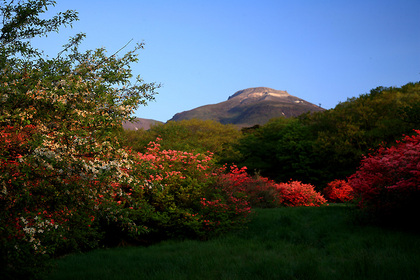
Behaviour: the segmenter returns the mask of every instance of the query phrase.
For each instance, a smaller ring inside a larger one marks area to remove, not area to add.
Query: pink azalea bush
[[[391,147],[381,147],[372,154],[365,157],[362,161],[358,171],[349,178],[349,184],[353,188],[355,199],[359,207],[373,213],[383,217],[393,217],[400,219],[407,217],[415,217],[415,213],[418,213],[418,201],[420,198],[420,130],[416,130],[414,136],[405,136],[401,141],[397,141],[396,145]]]

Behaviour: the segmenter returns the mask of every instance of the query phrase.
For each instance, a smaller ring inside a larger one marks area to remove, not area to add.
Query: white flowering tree
[[[47,58],[30,44],[32,38],[45,35],[77,20],[77,12],[67,11],[47,20],[41,19],[40,15],[56,2],[45,0],[29,0],[24,1],[2,1],[0,9],[0,212],[0,242],[2,270],[11,271],[19,267],[19,272],[25,272],[25,265],[32,274],[41,255],[53,255],[76,248],[81,249],[94,245],[99,238],[94,228],[96,219],[104,218],[119,222],[131,232],[140,233],[144,228],[128,219],[122,210],[114,207],[127,190],[121,188],[141,188],[141,182],[129,175],[131,160],[126,151],[119,144],[114,132],[121,128],[122,122],[130,119],[135,109],[152,99],[159,85],[152,83],[144,83],[140,77],[133,78],[130,65],[137,60],[137,51],[143,48],[142,43],[120,57],[118,52],[108,57],[104,48],[80,53],[78,47],[84,35],[80,34],[70,39],[61,52],[54,58]],[[130,206],[126,211],[135,211],[141,207]]]

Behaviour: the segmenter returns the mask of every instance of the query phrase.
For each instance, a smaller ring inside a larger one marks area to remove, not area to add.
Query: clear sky
[[[57,53],[67,41],[68,37],[80,32],[86,33],[87,37],[82,45],[87,49],[104,47],[112,54],[133,39],[127,50],[135,46],[134,42],[145,42],[145,49],[139,52],[140,61],[132,67],[135,75],[140,74],[146,82],[157,82],[163,85],[154,101],[136,111],[136,117],[153,119],[166,122],[176,113],[224,101],[238,90],[262,86],[287,91],[291,94],[327,109],[334,108],[338,103],[365,93],[379,86],[399,86],[420,80],[420,0],[206,0],[57,0],[57,6],[49,11],[56,12],[71,9],[78,11],[80,20],[74,24],[72,29],[67,28],[36,43],[41,48],[52,54]]]

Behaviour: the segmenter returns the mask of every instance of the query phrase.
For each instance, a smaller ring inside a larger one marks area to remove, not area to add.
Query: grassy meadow
[[[233,232],[208,241],[185,240],[179,241],[167,241],[147,247],[124,247],[98,250],[83,254],[70,255],[53,261],[53,271],[44,279],[99,279],[103,280],[134,279],[172,279],[230,279],[251,280],[264,279],[382,279],[420,279],[420,235],[414,232],[363,225],[357,218],[353,208],[338,204],[322,207],[307,207],[264,209],[255,209],[252,220],[247,229],[237,232]]]

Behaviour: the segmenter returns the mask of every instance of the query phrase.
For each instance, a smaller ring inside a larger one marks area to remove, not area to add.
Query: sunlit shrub
[[[251,176],[246,173],[246,168],[242,168],[240,169],[233,165],[230,172],[224,176],[224,179],[229,181],[229,184],[246,193],[251,206],[266,208],[264,207],[297,206],[319,206],[325,204],[326,201],[322,195],[316,191],[312,185],[308,184],[304,184],[298,181],[291,181],[287,183],[276,183],[273,181],[260,176]]]
[[[49,256],[53,256],[76,250],[83,250],[97,246],[98,234],[92,227],[96,210],[92,194],[97,190],[89,187],[89,180],[80,178],[80,174],[63,173],[64,163],[57,158],[53,150],[47,149],[46,145],[36,144],[40,137],[37,126],[29,125],[20,128],[8,126],[2,128],[0,138],[0,146],[5,149],[0,149],[0,219],[1,223],[0,234],[1,257],[8,266],[8,270],[18,271],[23,274],[27,273],[31,274],[36,267],[41,268],[43,261]],[[71,163],[66,162],[66,166],[71,169]]]
[[[54,1],[20,1],[3,3],[0,7],[1,25],[8,28],[0,28],[0,63],[2,73],[0,77],[0,266],[2,279],[30,279],[44,266],[46,258],[74,251],[97,247],[102,237],[100,217],[104,216],[117,221],[124,230],[140,234],[142,225],[134,224],[131,218],[133,209],[121,207],[118,198],[126,196],[123,186],[140,189],[141,182],[128,175],[130,167],[130,156],[122,149],[115,134],[121,127],[122,122],[129,121],[137,107],[152,98],[159,85],[144,83],[140,76],[133,78],[130,65],[137,60],[137,50],[143,48],[143,44],[137,44],[133,49],[120,57],[115,54],[108,57],[104,48],[80,52],[79,45],[84,35],[80,34],[73,37],[53,59],[31,46],[31,37],[44,36],[51,31],[58,31],[59,26],[66,25],[77,19],[77,13],[70,10],[48,18],[41,16]]]
[[[9,145],[9,152],[0,159],[0,172],[3,185],[0,193],[1,219],[3,226],[0,237],[2,253],[1,257],[15,265],[23,264],[28,261],[35,263],[48,256],[57,256],[77,250],[86,250],[103,245],[109,246],[128,243],[149,243],[172,237],[188,237],[205,239],[225,231],[243,226],[248,220],[250,209],[246,194],[221,179],[225,175],[225,169],[217,167],[213,162],[211,155],[195,154],[178,151],[170,151],[160,150],[158,142],[151,143],[147,153],[130,155],[127,151],[125,160],[132,163],[119,167],[111,167],[113,161],[108,161],[107,165],[101,165],[106,171],[99,172],[98,159],[87,157],[82,161],[97,177],[90,177],[91,173],[60,173],[60,163],[56,158],[37,157],[37,152],[23,156],[19,154],[26,142],[12,141],[14,139],[23,139],[19,132],[14,130],[12,134],[4,130],[1,139],[1,145]],[[116,171],[120,172],[121,178],[114,176],[107,180],[102,177]],[[67,170],[72,170],[71,162],[67,162]],[[27,141],[31,141],[31,137],[25,134]]]
[[[198,153],[197,154],[171,150],[160,150],[159,138],[154,142],[149,143],[146,153],[138,153],[133,174],[148,183],[148,187],[144,191],[144,198],[158,213],[162,213],[161,220],[154,220],[149,227],[156,227],[161,232],[165,232],[170,235],[197,237],[203,238],[207,235],[213,235],[220,231],[224,231],[245,223],[250,210],[245,196],[240,190],[233,188],[228,184],[224,184],[220,178],[224,176],[225,170],[216,166],[211,154],[207,155]]]
[[[327,187],[323,189],[323,193],[326,199],[331,202],[337,202],[335,203],[343,202],[347,202],[352,200],[354,196],[352,187],[349,185],[347,181],[343,180],[339,180],[337,179],[327,184]]]
[[[239,168],[234,165],[230,167],[230,171],[221,176],[221,180],[225,181],[227,185],[229,185],[245,193],[249,202],[251,207],[266,208],[272,208],[281,206],[283,200],[280,194],[277,189],[275,182],[264,177],[260,176],[250,176],[246,171],[246,167]]]
[[[36,141],[37,136],[26,133],[29,127],[25,127],[21,130],[14,129],[10,132],[3,133],[2,139],[4,143],[9,143],[9,150],[1,155],[7,159],[0,159],[0,178],[3,182],[0,198],[2,210],[2,220],[7,224],[8,238],[22,244],[22,240],[31,245],[34,254],[45,254],[54,255],[76,250],[83,250],[95,247],[100,239],[100,234],[94,229],[97,225],[97,217],[101,215],[113,216],[114,219],[122,219],[125,208],[114,215],[112,209],[120,206],[118,198],[128,196],[121,188],[121,184],[126,180],[127,172],[118,166],[117,162],[98,156],[94,157],[80,156],[74,161],[69,160],[64,153],[59,153],[60,146],[56,145],[50,141],[48,145],[40,144],[30,152],[25,152],[27,143]],[[11,147],[14,138],[18,139],[25,135],[25,141]],[[21,155],[17,151],[26,153]],[[114,183],[116,179],[121,183]],[[83,138],[78,138],[79,143]]]
[[[326,201],[324,197],[314,189],[314,186],[310,184],[305,184],[298,181],[290,181],[287,183],[281,183],[277,185],[278,190],[281,195],[283,199],[282,205],[287,206],[320,206],[326,203]]]

